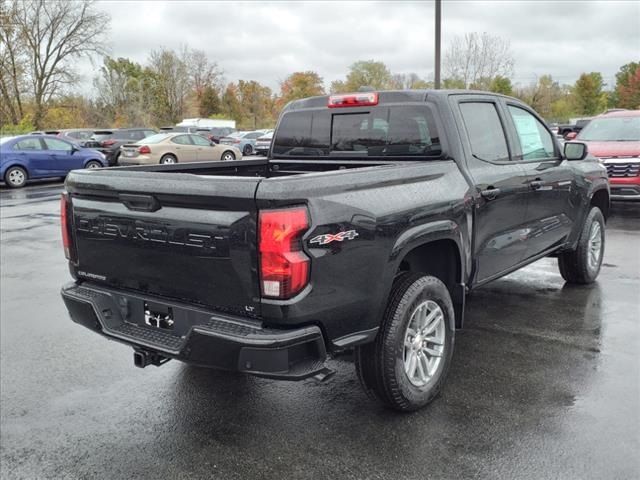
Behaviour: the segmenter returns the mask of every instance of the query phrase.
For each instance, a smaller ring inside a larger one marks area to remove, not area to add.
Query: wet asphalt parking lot
[[[640,204],[614,204],[608,226],[604,265],[597,284],[585,287],[565,286],[553,259],[546,259],[474,292],[469,298],[465,329],[458,332],[453,364],[443,393],[430,407],[413,414],[397,414],[372,403],[360,389],[348,356],[328,362],[338,372],[327,384],[279,382],[195,368],[173,361],[161,367],[134,368],[131,348],[107,340],[71,322],[59,295],[59,287],[70,279],[61,247],[58,214],[60,183],[40,183],[15,192],[1,187],[0,392],[0,474],[3,479],[40,478],[68,479],[205,478],[234,479],[330,478],[379,479],[638,479],[640,474]]]

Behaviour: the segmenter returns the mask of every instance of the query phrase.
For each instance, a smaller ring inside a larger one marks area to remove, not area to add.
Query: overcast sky
[[[381,60],[395,73],[417,72],[421,77],[432,79],[434,66],[434,1],[356,2],[337,1],[315,2],[253,2],[100,0],[98,7],[110,13],[112,20],[107,42],[112,57],[127,57],[143,64],[151,50],[161,47],[178,48],[182,45],[205,51],[221,68],[227,81],[256,80],[277,90],[280,82],[292,71],[317,70],[328,86],[332,80],[344,78],[350,64],[357,60]],[[562,83],[573,83],[583,71],[600,71],[612,88],[618,67],[631,61],[640,61],[640,4],[637,0],[619,1],[533,1],[517,0],[488,1],[474,0],[466,1],[444,0],[442,14],[443,52],[453,36],[476,31],[498,35],[510,41],[515,60],[514,83],[532,83],[537,76],[548,73]],[[90,85],[94,69],[87,63],[81,67],[86,85]]]

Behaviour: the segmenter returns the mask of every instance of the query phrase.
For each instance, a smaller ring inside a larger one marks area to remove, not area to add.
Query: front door
[[[197,148],[197,161],[213,161],[217,159],[214,147],[211,146],[211,142],[205,138],[199,135],[190,135],[192,141]]]
[[[71,170],[83,167],[82,162],[79,156],[74,156],[75,152],[71,143],[55,138],[47,137],[43,137],[43,140],[46,146],[48,154],[52,160],[52,174],[58,174],[65,175]]]
[[[531,258],[565,242],[572,229],[576,214],[579,212],[579,195],[574,180],[575,176],[569,162],[564,160],[559,148],[545,125],[529,110],[518,104],[506,102],[507,119],[513,124],[515,134],[514,145],[514,155],[525,171],[528,185],[527,195],[529,199],[527,203],[527,252],[524,260]]]
[[[513,160],[505,132],[504,120],[496,98],[488,96],[464,96],[459,102],[461,129],[467,133],[463,143],[467,152],[467,165],[474,188],[473,193],[477,200],[474,219],[474,241],[475,273],[472,282],[476,284],[491,280],[518,264],[523,258],[526,252],[526,244],[523,239],[526,234],[525,217],[527,202],[527,181],[525,173],[521,165]]]

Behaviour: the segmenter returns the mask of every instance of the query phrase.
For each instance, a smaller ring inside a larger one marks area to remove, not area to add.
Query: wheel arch
[[[598,207],[601,211],[606,221],[608,219],[610,208],[610,196],[608,190],[604,187],[593,192],[590,199],[590,206],[594,206]]]
[[[101,159],[94,157],[89,157],[83,161],[83,168],[87,168],[85,167],[89,164],[87,163],[94,161],[100,163],[104,168],[104,166],[106,162],[101,160]]]
[[[440,279],[447,287],[451,296],[455,312],[455,327],[462,328],[464,321],[465,290],[465,268],[462,242],[457,225],[453,222],[446,221],[424,226],[414,233],[410,241],[404,241],[401,235],[394,249],[396,253],[394,264],[394,278],[399,274],[406,272],[420,272],[428,274]]]
[[[2,175],[2,181],[5,181],[5,176],[7,171],[12,168],[15,167],[19,167],[23,169],[26,173],[27,175],[27,179],[32,178],[32,175],[28,167],[24,163],[17,161],[11,161],[3,168]]]

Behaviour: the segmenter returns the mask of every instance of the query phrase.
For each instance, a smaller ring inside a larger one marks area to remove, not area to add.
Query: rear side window
[[[495,104],[487,102],[469,102],[460,104],[460,108],[471,146],[473,155],[478,159],[490,161],[509,161],[509,154],[504,131],[497,112]]]
[[[185,145],[192,145],[192,143],[189,138],[189,135],[180,135],[175,137],[170,141],[176,144]]]
[[[36,138],[28,138],[30,139],[25,139],[18,142],[14,145],[13,150],[43,150],[42,143],[41,145],[40,139]]]
[[[379,107],[363,112],[333,112],[322,110],[311,112],[292,112],[285,114],[280,123],[274,142],[273,154],[284,156],[307,155],[361,157],[392,156],[420,156],[437,157],[442,153],[438,132],[430,109],[423,105],[403,105],[401,106]]]

